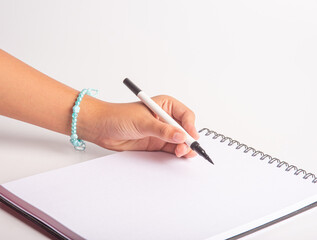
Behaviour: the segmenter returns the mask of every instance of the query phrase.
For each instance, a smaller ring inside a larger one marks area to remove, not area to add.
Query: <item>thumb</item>
[[[178,128],[173,126],[166,123],[164,123],[158,120],[155,120],[153,123],[149,132],[149,135],[159,138],[164,141],[172,143],[182,143],[186,140],[186,136],[184,132]]]

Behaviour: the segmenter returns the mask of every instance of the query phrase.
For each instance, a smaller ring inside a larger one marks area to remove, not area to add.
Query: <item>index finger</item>
[[[199,137],[199,135],[195,127],[195,116],[194,112],[181,102],[176,99],[172,98],[171,97],[172,105],[171,114],[174,118],[180,122],[182,126],[193,138],[197,140]]]

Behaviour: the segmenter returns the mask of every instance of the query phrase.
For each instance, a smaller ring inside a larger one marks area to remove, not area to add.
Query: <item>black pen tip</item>
[[[214,164],[211,158],[206,154],[204,157],[204,158],[214,165]]]
[[[199,144],[196,140],[195,142],[192,143],[190,147],[196,152],[203,157],[208,161],[214,165],[213,161],[211,159],[206,152]]]

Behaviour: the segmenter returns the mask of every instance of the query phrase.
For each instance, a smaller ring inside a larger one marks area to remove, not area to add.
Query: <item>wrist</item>
[[[80,111],[78,115],[77,122],[77,134],[79,139],[85,140],[93,143],[98,144],[98,142],[100,131],[100,123],[103,119],[102,112],[106,111],[107,105],[107,103],[93,97],[86,95],[85,96],[80,105]]]

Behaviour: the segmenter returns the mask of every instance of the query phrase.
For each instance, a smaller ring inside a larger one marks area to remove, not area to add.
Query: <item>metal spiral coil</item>
[[[268,164],[271,164],[275,163],[277,168],[285,167],[285,171],[289,172],[292,170],[294,173],[294,175],[298,175],[302,174],[303,175],[303,179],[312,179],[312,183],[317,183],[317,177],[314,173],[309,173],[302,169],[300,169],[294,165],[291,165],[284,161],[282,161],[276,158],[274,158],[269,155],[255,149],[239,142],[239,141],[233,139],[225,136],[207,128],[204,128],[199,131],[199,133],[206,131],[205,136],[208,136],[213,135],[212,139],[216,139],[221,138],[220,142],[223,143],[227,141],[228,139],[228,146],[232,146],[236,143],[236,149],[244,149],[244,153],[252,152],[251,156],[256,157],[254,156],[261,155],[260,160],[263,160],[262,161],[266,159],[268,160]]]

